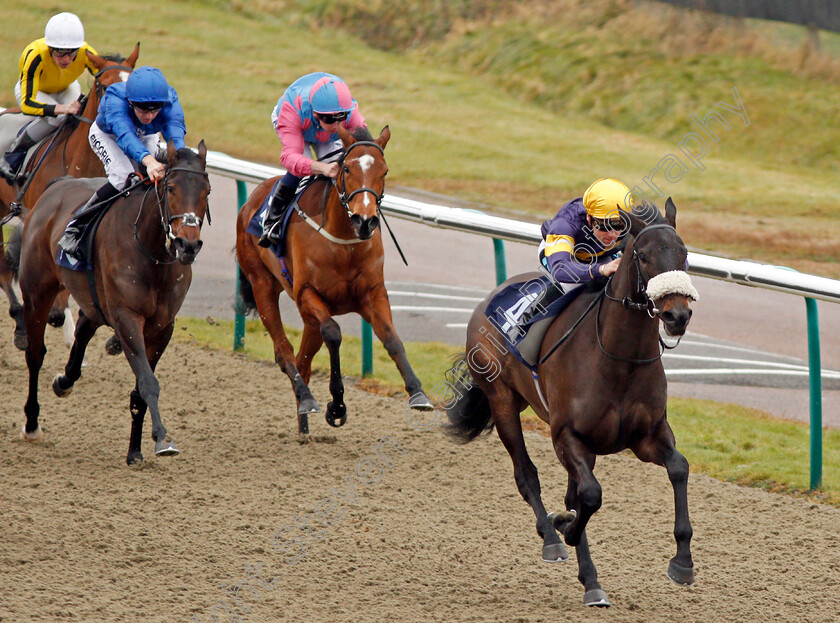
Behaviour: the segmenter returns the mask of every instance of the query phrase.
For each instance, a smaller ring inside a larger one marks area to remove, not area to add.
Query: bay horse
[[[68,115],[63,125],[54,133],[45,139],[27,162],[25,172],[29,175],[24,183],[11,185],[0,177],[0,217],[21,213],[22,219],[34,205],[48,184],[58,177],[67,175],[80,178],[104,176],[104,169],[97,155],[91,150],[88,140],[88,131],[97,114],[100,100],[108,86],[120,81],[125,81],[135,65],[139,54],[139,42],[127,59],[117,55],[100,56],[86,52],[96,70],[93,87],[83,100],[82,112],[77,116]],[[16,323],[14,342],[19,349],[24,350],[26,345],[22,308],[13,288],[17,259],[14,255],[7,256],[2,230],[0,232],[0,286],[6,294],[10,304],[9,313]],[[49,321],[51,325],[58,327],[64,325],[67,294],[61,294],[51,312]],[[3,115],[19,112],[19,108],[6,110]]]
[[[57,265],[58,240],[72,215],[106,180],[62,178],[47,188],[26,220],[23,233],[20,278],[28,343],[25,353],[29,374],[29,393],[25,408],[26,421],[21,435],[26,440],[37,440],[43,435],[39,424],[38,377],[45,353],[44,330],[51,303],[62,288],[67,289],[80,306],[74,341],[64,372],[53,379],[52,388],[59,397],[67,396],[81,375],[81,365],[87,345],[98,328],[105,323],[114,328],[137,382],[130,395],[131,431],[127,464],[142,462],[141,443],[144,414],[149,407],[156,456],[178,454],[178,448],[168,439],[157,404],[161,387],[153,372],[171,337],[176,317],[191,282],[191,266],[202,246],[200,233],[205,215],[209,217],[207,201],[210,187],[206,166],[206,148],[202,140],[196,153],[186,148],[176,150],[171,142],[168,146],[166,174],[162,182],[119,195],[103,217],[95,236],[92,254],[94,273],[79,272]]]
[[[552,563],[569,558],[558,531],[568,545],[576,547],[580,581],[585,588],[584,603],[593,606],[610,606],[590,554],[585,530],[588,520],[601,507],[602,489],[593,473],[597,455],[613,454],[629,448],[639,459],[665,467],[674,490],[676,555],[670,561],[667,577],[684,586],[695,581],[689,542],[692,534],[687,501],[688,462],[675,446],[675,439],[666,417],[667,385],[661,355],[659,329],[660,321],[669,336],[683,336],[691,315],[690,301],[699,298],[685,271],[688,251],[676,231],[676,208],[669,197],[664,220],[658,210],[649,205],[645,219],[629,214],[630,230],[618,270],[602,290],[582,293],[549,326],[542,343],[536,376],[505,347],[503,335],[486,319],[485,310],[493,293],[474,311],[467,328],[466,355],[456,363],[452,380],[461,386],[451,395],[446,432],[464,444],[495,426],[512,459],[517,487],[536,515],[536,531],[543,540],[542,559]],[[519,414],[529,405],[549,427],[555,452],[569,475],[565,501],[567,511],[548,514],[541,499],[537,470],[527,453]],[[512,277],[506,284],[528,281],[527,276]]]
[[[337,179],[317,177],[297,200],[299,207],[289,223],[286,239],[286,273],[274,251],[257,246],[257,237],[246,232],[249,223],[278,178],[269,179],[257,186],[241,209],[237,219],[236,253],[243,279],[245,304],[256,308],[273,341],[275,360],[291,381],[297,404],[299,434],[308,434],[308,414],[321,409],[308,387],[313,357],[324,343],[329,351],[331,400],[325,413],[326,421],[334,428],[343,425],[347,418],[339,354],[341,329],[332,316],[355,312],[370,324],[402,375],[411,408],[429,411],[432,407],[409,363],[402,343],[394,327],[383,274],[384,256],[379,219],[379,210],[384,190],[384,179],[388,171],[383,151],[390,138],[390,129],[386,126],[375,141],[365,127],[354,129],[352,134],[340,126],[338,132],[344,148]],[[296,304],[304,323],[300,347],[296,359],[283,327],[277,300],[284,289]]]

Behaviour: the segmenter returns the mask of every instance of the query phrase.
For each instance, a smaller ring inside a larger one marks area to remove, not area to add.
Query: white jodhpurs
[[[102,162],[109,181],[116,189],[121,190],[125,187],[128,176],[135,172],[139,171],[139,164],[127,156],[116,142],[116,137],[101,130],[95,121],[89,131],[89,141],[91,148]],[[152,155],[157,155],[159,147],[159,134],[138,137]]]
[[[38,141],[46,137],[61,125],[66,117],[65,113],[54,117],[28,117],[35,120],[28,125],[26,132],[32,140]],[[56,93],[46,93],[38,91],[35,96],[36,100],[44,103],[58,105],[58,104],[67,105],[78,99],[81,94],[81,88],[78,82],[76,80],[64,90]],[[21,102],[21,84],[19,80],[15,87],[15,96],[19,105]]]

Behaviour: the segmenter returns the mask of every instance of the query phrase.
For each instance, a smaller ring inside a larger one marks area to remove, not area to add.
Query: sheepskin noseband
[[[699,300],[699,294],[692,284],[691,279],[687,272],[678,270],[663,272],[651,278],[648,282],[646,292],[648,297],[654,301],[659,300],[671,294],[681,294],[694,301]]]

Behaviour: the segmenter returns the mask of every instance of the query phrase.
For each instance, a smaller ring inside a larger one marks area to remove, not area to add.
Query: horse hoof
[[[325,418],[328,424],[333,427],[340,427],[344,425],[347,419],[346,406],[342,403],[336,404],[329,401]]]
[[[693,567],[686,568],[679,565],[672,560],[670,560],[667,576],[676,584],[687,586],[693,584],[695,580],[694,570]]]
[[[142,454],[139,452],[135,453],[130,453],[127,457],[127,465],[131,466],[134,465],[139,465],[143,464],[144,460]]]
[[[54,378],[52,384],[52,388],[55,394],[59,397],[65,397],[71,393],[73,388],[72,385],[66,389],[61,386],[60,380],[62,376],[61,374],[57,374]]]
[[[40,441],[43,437],[43,433],[39,424],[36,430],[30,433],[26,431],[25,424],[21,430],[21,439],[25,441]]]
[[[170,441],[163,440],[156,443],[155,450],[155,456],[172,456],[177,455],[181,452],[177,448],[174,443]]]
[[[119,338],[116,334],[109,338],[106,342],[105,349],[106,353],[110,355],[117,355],[121,353],[123,349]]]
[[[576,516],[576,511],[572,510],[567,511],[561,511],[553,512],[548,514],[548,519],[552,524],[556,530],[563,532],[563,531],[567,524],[571,522]]]
[[[65,314],[63,310],[55,312],[51,311],[48,318],[48,322],[52,327],[59,328],[63,326],[65,322]]]
[[[584,604],[588,606],[603,607],[610,607],[611,604],[607,597],[606,593],[601,589],[593,589],[586,592],[584,596]]]
[[[429,411],[434,409],[434,407],[424,392],[420,391],[410,397],[409,404],[410,408],[413,409],[423,411]]]
[[[298,407],[297,415],[305,415],[311,413],[320,412],[321,408],[315,399],[310,397],[305,399],[301,401]]]
[[[28,341],[27,337],[25,333],[17,333],[17,331],[14,335],[13,342],[16,348],[22,351],[26,350],[28,345]]]
[[[551,563],[558,562],[564,562],[568,560],[569,556],[565,546],[562,542],[543,546],[542,551],[542,561]]]

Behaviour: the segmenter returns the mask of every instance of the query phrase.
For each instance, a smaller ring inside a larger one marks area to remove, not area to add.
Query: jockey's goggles
[[[328,125],[338,122],[344,121],[348,116],[348,112],[340,112],[336,113],[315,113],[321,121]]]
[[[165,102],[131,102],[132,106],[137,109],[144,112],[155,112],[160,110],[164,106]]]
[[[70,57],[74,57],[77,55],[79,48],[71,48],[67,49],[63,48],[50,48],[50,51],[53,56],[57,58]]]
[[[591,218],[592,226],[595,231],[606,231],[621,234],[625,228],[625,223],[621,217],[615,217],[608,219],[601,219]]]

